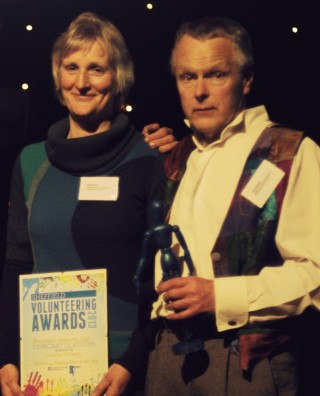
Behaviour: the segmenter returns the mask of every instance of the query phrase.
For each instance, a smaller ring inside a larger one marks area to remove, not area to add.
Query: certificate
[[[26,394],[59,396],[74,396],[89,395],[105,373],[108,367],[107,299],[106,284],[106,269],[97,270],[86,270],[20,275],[20,322],[21,386]]]

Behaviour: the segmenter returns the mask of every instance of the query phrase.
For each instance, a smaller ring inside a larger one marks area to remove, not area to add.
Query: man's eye
[[[183,74],[180,78],[182,79],[180,80],[187,81],[191,81],[193,77],[191,74]]]
[[[213,73],[213,77],[217,79],[221,79],[221,78],[225,77],[226,73],[218,71]]]

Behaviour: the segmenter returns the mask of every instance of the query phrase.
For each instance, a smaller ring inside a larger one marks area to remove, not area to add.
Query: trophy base
[[[172,346],[173,353],[176,355],[184,355],[202,350],[204,347],[204,343],[202,339],[191,339],[193,340],[186,341],[182,341]]]

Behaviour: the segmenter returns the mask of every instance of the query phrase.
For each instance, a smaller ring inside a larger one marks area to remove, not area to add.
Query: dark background
[[[239,21],[248,31],[252,38],[256,61],[256,80],[249,101],[249,105],[265,104],[273,120],[278,121],[299,129],[303,129],[318,142],[320,141],[316,120],[319,111],[320,65],[320,44],[318,0],[269,0],[263,1],[217,0],[153,0],[154,8],[151,12],[146,9],[146,0],[0,0],[0,86],[19,88],[24,81],[31,87],[26,94],[30,100],[29,134],[33,137],[40,138],[44,137],[48,126],[66,114],[54,97],[50,66],[50,52],[54,40],[80,12],[88,10],[94,11],[111,20],[123,33],[136,66],[136,84],[129,97],[129,102],[135,108],[129,116],[137,127],[142,128],[145,124],[156,121],[173,127],[178,137],[186,132],[173,78],[169,73],[168,61],[176,28],[183,21],[211,14],[231,17]],[[30,33],[24,28],[28,23],[34,26]],[[292,26],[297,26],[299,30],[297,34],[292,33]]]
[[[54,97],[50,60],[52,43],[78,14],[84,11],[94,11],[111,20],[123,33],[136,67],[136,84],[127,100],[133,107],[133,112],[129,115],[132,121],[138,128],[155,121],[174,128],[175,136],[180,137],[187,133],[177,95],[174,80],[169,71],[168,62],[176,29],[181,22],[207,15],[220,15],[236,19],[247,29],[253,41],[256,63],[256,79],[248,101],[249,106],[265,104],[273,120],[304,131],[320,144],[320,136],[317,123],[320,113],[319,89],[320,85],[320,23],[319,0],[218,0],[154,0],[154,9],[148,12],[145,0],[0,0],[0,265],[2,260],[10,174],[14,158],[24,144],[45,138],[48,126],[67,114]],[[303,325],[300,338],[302,351],[300,380],[302,384],[299,396],[320,396],[319,370],[320,366],[320,324],[319,313],[308,311],[309,320]],[[30,84],[27,92],[20,90],[23,82]],[[30,33],[24,28],[28,23],[34,26]],[[300,29],[296,35],[291,32],[293,25]]]

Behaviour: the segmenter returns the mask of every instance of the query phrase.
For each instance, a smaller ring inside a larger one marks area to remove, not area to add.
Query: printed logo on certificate
[[[21,386],[27,395],[69,396],[90,395],[107,370],[108,366],[107,311],[106,269],[100,270],[85,270],[24,275],[20,275],[20,316]]]

